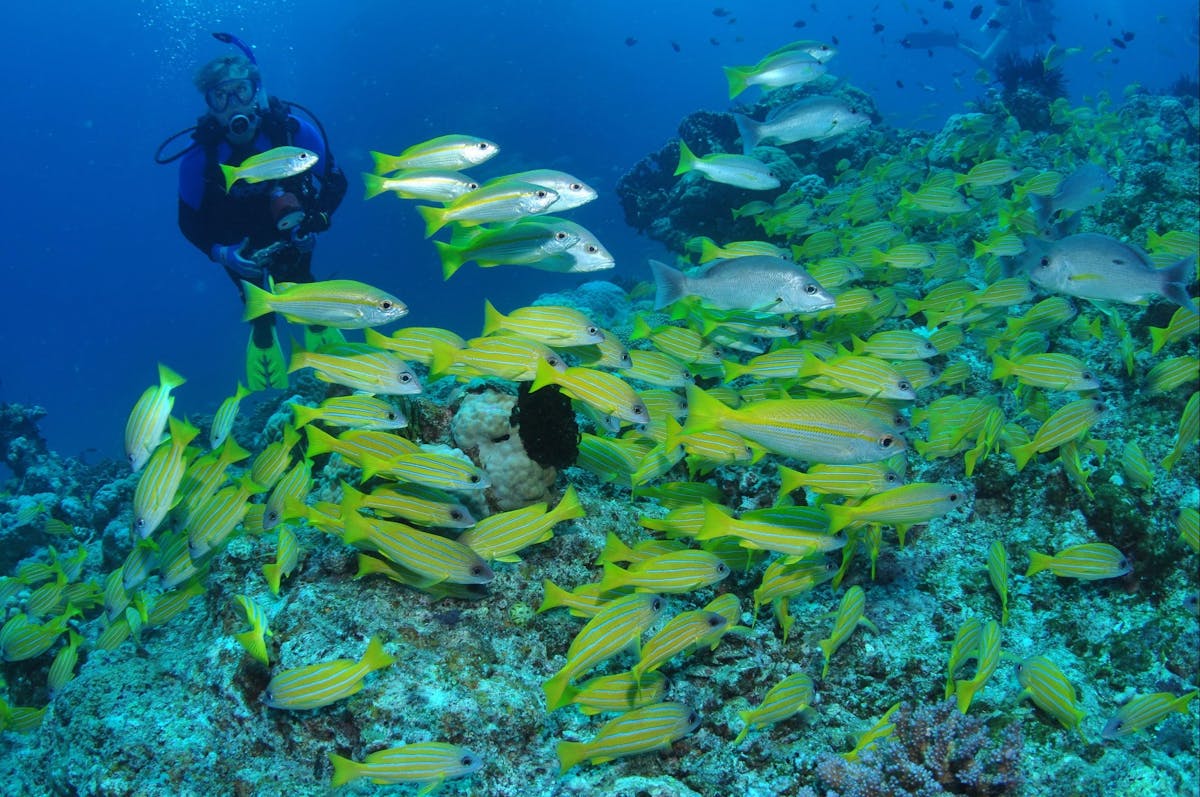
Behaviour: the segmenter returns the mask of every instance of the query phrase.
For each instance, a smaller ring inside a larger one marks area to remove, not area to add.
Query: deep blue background
[[[465,269],[447,284],[413,208],[386,196],[364,204],[357,173],[368,166],[367,150],[395,151],[438,134],[458,132],[487,136],[502,145],[502,155],[476,172],[485,177],[538,166],[568,170],[600,189],[602,199],[569,215],[593,230],[617,256],[619,273],[643,277],[646,257],[662,250],[626,227],[612,187],[625,169],[675,135],[678,121],[693,110],[729,108],[721,65],[752,63],[768,51],[796,38],[840,39],[840,53],[829,70],[873,94],[888,124],[933,129],[981,92],[972,63],[956,53],[905,50],[896,43],[909,30],[954,29],[972,39],[994,5],[972,24],[967,17],[973,2],[846,3],[853,11],[833,11],[833,3],[727,2],[728,17],[714,16],[712,3],[515,1],[507,11],[488,11],[484,4],[384,2],[243,2],[183,2],[18,4],[7,9],[5,46],[0,53],[0,145],[8,164],[3,200],[4,240],[0,271],[0,400],[43,405],[50,413],[42,426],[53,448],[68,456],[90,448],[118,457],[127,412],[163,360],[190,380],[177,394],[176,414],[211,411],[242,376],[246,328],[228,278],[184,240],[176,228],[176,167],[155,165],[150,157],[163,137],[193,123],[203,109],[190,77],[208,59],[232,51],[209,37],[212,30],[230,31],[255,45],[268,92],[306,104],[320,115],[352,184],[349,196],[317,250],[316,275],[362,279],[392,291],[411,305],[410,321],[478,333],[485,296],[507,311],[542,292],[570,287],[578,278],[512,269]],[[1066,67],[1073,99],[1138,82],[1160,90],[1181,73],[1196,74],[1196,4],[1190,0],[1152,4],[1057,2],[1059,44],[1085,48]],[[1128,49],[1092,59],[1125,29],[1137,34]]]

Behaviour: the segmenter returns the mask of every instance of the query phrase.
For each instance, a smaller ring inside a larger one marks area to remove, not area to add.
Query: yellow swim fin
[[[288,389],[287,367],[277,333],[273,329],[271,346],[263,349],[255,345],[253,331],[247,344],[246,363],[248,385],[251,391],[271,389]]]
[[[321,346],[345,343],[345,338],[340,329],[329,327],[305,325],[304,330],[304,347],[306,351],[317,351]]]

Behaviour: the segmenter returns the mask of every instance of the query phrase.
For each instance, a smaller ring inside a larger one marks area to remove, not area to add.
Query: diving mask
[[[214,113],[223,113],[234,103],[241,106],[247,106],[251,104],[258,92],[259,88],[258,82],[251,77],[227,79],[216,84],[205,93],[206,103]]]

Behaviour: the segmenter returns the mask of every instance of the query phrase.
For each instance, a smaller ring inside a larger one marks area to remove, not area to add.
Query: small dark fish
[[[835,35],[830,38],[832,42],[835,46],[839,46],[840,44],[838,37]]]
[[[1128,31],[1122,32],[1122,39],[1126,42],[1130,42],[1134,40],[1135,36],[1134,32]]]
[[[885,26],[877,22],[873,26],[873,32],[878,33],[884,30]]]
[[[676,41],[671,41],[670,44],[673,50],[677,53],[681,51],[680,45]]]
[[[897,79],[895,82],[897,88],[903,89],[904,88],[904,84],[902,80]]]
[[[726,9],[721,7],[717,7],[712,10],[712,14],[717,17],[725,17],[729,16],[730,12]]]
[[[983,8],[982,5],[976,5],[971,9],[969,17],[972,20],[978,19],[981,16]]]
[[[711,45],[715,46],[719,46],[720,43],[719,40],[713,37],[710,37],[709,41]]]
[[[1120,49],[1126,49],[1127,47],[1126,42],[1119,38],[1114,37],[1110,39],[1110,40],[1114,46]]]
[[[954,8],[954,3],[950,0],[944,0],[942,7],[945,9],[949,10]]]
[[[632,37],[629,37],[624,40],[625,45],[631,47],[637,44],[638,40]]]
[[[798,28],[804,28],[807,24],[805,20],[801,19],[797,19],[793,24],[793,27]]]
[[[992,29],[1002,27],[1003,23],[995,18],[991,18],[987,21],[986,26],[987,28]]]

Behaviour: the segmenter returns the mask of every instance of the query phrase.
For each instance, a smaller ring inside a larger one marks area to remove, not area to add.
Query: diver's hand
[[[210,258],[243,279],[256,282],[262,278],[262,268],[252,260],[248,259],[242,255],[242,250],[248,243],[248,236],[238,244],[232,245],[214,245],[210,253]]]

